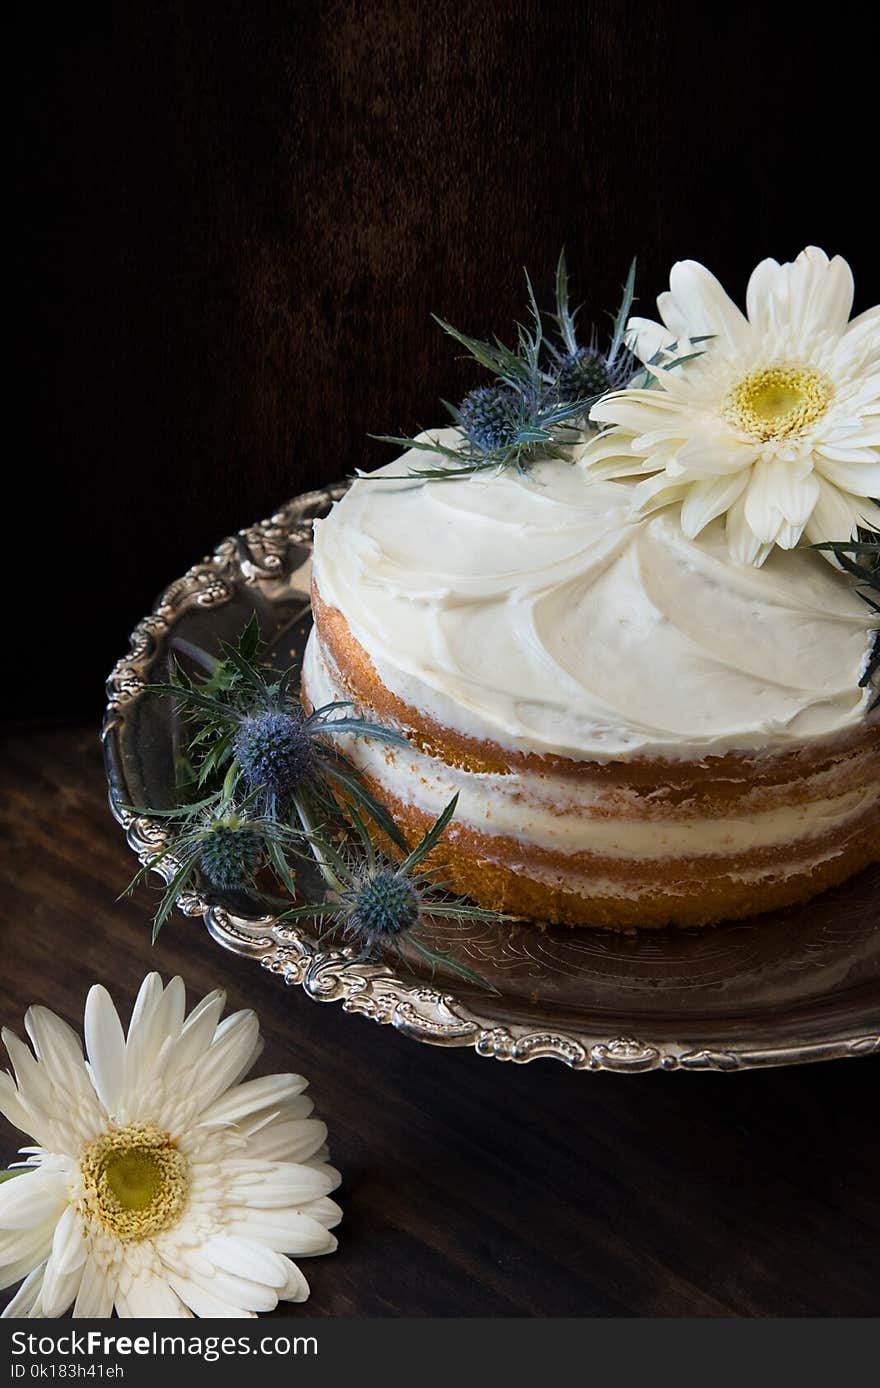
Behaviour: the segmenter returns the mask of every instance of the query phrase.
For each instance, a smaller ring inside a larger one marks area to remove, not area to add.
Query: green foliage
[[[880,538],[872,532],[863,531],[864,538],[847,541],[818,543],[812,548],[832,552],[840,565],[854,580],[860,596],[872,611],[877,622],[871,653],[860,681],[860,687],[871,688],[880,678]],[[869,711],[875,710],[880,704],[880,686],[869,707]]]
[[[487,372],[512,398],[513,426],[504,442],[473,428],[464,401],[460,407],[443,401],[460,433],[460,445],[452,448],[429,439],[380,434],[372,437],[403,448],[427,451],[448,461],[452,466],[434,465],[426,469],[411,468],[407,475],[432,480],[447,480],[481,472],[511,468],[523,472],[538,459],[570,460],[571,449],[589,426],[589,409],[609,389],[619,387],[634,370],[634,362],[624,342],[626,323],[634,297],[636,262],[631,263],[607,354],[600,354],[591,335],[591,349],[601,366],[605,384],[597,391],[569,398],[560,390],[561,381],[581,379],[566,369],[580,350],[576,330],[577,309],[570,308],[568,271],[563,250],[556,269],[556,312],[550,316],[558,341],[546,332],[529,275],[526,271],[528,324],[518,323],[515,345],[507,346],[497,336],[488,342],[465,334],[444,319],[432,314],[440,328],[462,347],[473,362]]]
[[[416,951],[482,985],[482,980],[459,962],[433,952],[423,930],[429,915],[486,920],[498,917],[448,895],[419,865],[438,843],[454,812],[453,800],[412,853],[392,816],[375,798],[338,745],[339,737],[366,737],[407,748],[405,737],[355,714],[350,703],[334,701],[307,714],[291,691],[292,670],[277,671],[268,666],[255,615],[235,644],[222,643],[219,660],[187,642],[176,641],[176,655],[198,666],[203,673],[191,675],[178,660],[168,683],[149,686],[151,694],[174,700],[181,722],[184,747],[179,761],[186,771],[178,780],[178,803],[170,810],[139,808],[135,812],[166,819],[173,831],[164,847],[149,858],[131,882],[128,891],[155,869],[167,882],[152,922],[154,942],[181,894],[201,880],[223,890],[248,893],[265,909],[282,909],[283,918],[307,917],[341,925],[367,950],[385,942],[373,931],[358,928],[358,904],[366,885],[382,871],[396,884],[388,899],[410,900],[414,907],[398,932],[411,937]],[[241,766],[241,728],[251,729],[261,721],[296,731],[302,773],[290,780],[275,774],[270,760],[276,743],[269,739],[256,758],[244,738],[246,766]],[[323,883],[317,899],[301,902],[304,888],[317,874]],[[380,856],[372,840],[375,834],[383,836],[399,859]],[[296,866],[309,863],[313,871],[299,874]],[[255,768],[263,768],[263,782],[256,779]]]

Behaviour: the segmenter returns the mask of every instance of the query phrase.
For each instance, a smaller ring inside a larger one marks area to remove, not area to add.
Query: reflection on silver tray
[[[729,1070],[880,1053],[880,866],[807,904],[746,921],[699,930],[669,930],[627,936],[598,930],[436,923],[434,937],[442,950],[466,960],[498,990],[497,997],[462,983],[458,976],[429,975],[418,960],[365,964],[346,949],[327,949],[306,928],[290,928],[247,912],[247,903],[189,889],[177,901],[183,914],[202,917],[214,941],[255,961],[318,1001],[333,1002],[430,1044],[473,1047],[480,1055],[521,1062],[543,1057],[559,1059],[576,1069],[635,1073],[650,1070]],[[166,674],[170,643],[176,634],[209,648],[237,636],[253,610],[279,664],[300,655],[310,626],[309,591],[311,525],[345,490],[340,486],[298,497],[274,516],[222,542],[212,555],[170,586],[132,635],[131,648],[111,673],[103,738],[112,809],[142,863],[166,842],[167,823],[131,813],[125,805],[171,805],[175,729],[167,701],[140,697],[145,684]],[[171,854],[160,865],[167,881],[176,866]]]

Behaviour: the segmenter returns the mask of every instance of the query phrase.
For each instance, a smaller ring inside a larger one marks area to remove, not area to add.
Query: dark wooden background
[[[867,1061],[743,1075],[588,1077],[546,1064],[520,1069],[422,1047],[285,990],[253,966],[223,957],[196,926],[175,918],[153,952],[146,941],[150,895],[115,903],[133,864],[107,812],[95,738],[104,676],[157,591],[231,530],[265,514],[295,491],[386,457],[368,431],[409,431],[438,419],[437,402],[474,382],[428,319],[433,309],[475,333],[504,332],[521,307],[524,263],[546,295],[558,249],[566,243],[578,293],[594,318],[613,306],[630,256],[640,255],[642,302],[650,306],[676,257],[702,258],[738,293],[759,257],[789,258],[810,241],[847,255],[856,271],[859,310],[880,299],[873,196],[877,162],[875,6],[838,3],[813,17],[804,7],[585,0],[338,0],[332,3],[129,4],[52,13],[31,6],[9,51],[20,86],[9,124],[22,151],[20,192],[7,209],[9,299],[14,303],[4,526],[3,698],[12,734],[0,756],[2,839],[0,1021],[18,1026],[28,1001],[45,1001],[76,1023],[88,983],[103,978],[129,997],[147,967],[182,971],[196,993],[223,981],[234,1004],[257,1006],[269,1032],[263,1069],[302,1068],[311,1078],[345,1179],[341,1252],[310,1267],[316,1313],[455,1314],[866,1315],[880,1311],[877,1062]],[[0,1154],[16,1140],[1,1128]]]
[[[596,319],[615,306],[630,256],[640,256],[642,304],[651,305],[675,258],[700,257],[741,294],[748,271],[764,255],[789,258],[810,241],[847,255],[856,270],[859,308],[880,299],[876,215],[876,6],[838,2],[813,19],[798,7],[614,0],[338,0],[319,3],[144,4],[28,10],[11,64],[22,86],[12,123],[24,151],[22,189],[6,216],[13,240],[6,275],[22,328],[10,338],[16,371],[7,407],[18,428],[8,474],[33,497],[7,504],[7,577],[4,700],[20,720],[97,715],[103,677],[158,590],[228,531],[264,515],[294,492],[388,457],[368,432],[409,432],[442,418],[437,397],[455,398],[475,380],[428,318],[434,310],[476,334],[505,333],[523,305],[522,265],[547,295],[559,247],[567,245],[577,295]]]

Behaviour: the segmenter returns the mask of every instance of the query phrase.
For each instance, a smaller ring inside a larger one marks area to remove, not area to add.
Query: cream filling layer
[[[389,691],[448,728],[516,750],[598,761],[648,757],[695,759],[728,751],[773,752],[842,735],[864,722],[870,695],[857,687],[871,643],[868,610],[845,578],[811,550],[775,551],[761,569],[730,561],[720,520],[691,541],[670,513],[634,519],[627,482],[588,482],[578,468],[557,462],[535,464],[524,477],[511,471],[436,483],[405,480],[408,466],[430,467],[432,454],[419,451],[358,482],[315,529],[314,574],[323,602],[340,610]],[[433,434],[448,445],[457,438],[454,429]]]
[[[634,881],[625,875],[611,878],[592,873],[553,870],[542,864],[531,861],[522,865],[523,874],[532,880],[545,883],[549,887],[586,897],[604,897],[630,901],[667,896],[676,897],[681,884],[692,891],[694,880],[686,875],[678,882]],[[842,854],[843,847],[823,852],[815,852],[784,864],[774,863],[746,869],[727,869],[717,872],[705,871],[705,880],[712,883],[734,881],[756,886],[788,880],[792,877],[809,873]]]
[[[628,817],[591,810],[589,785],[573,792],[572,783],[526,771],[504,774],[462,770],[412,748],[404,751],[376,741],[347,738],[345,750],[351,760],[393,796],[435,818],[457,793],[456,822],[489,836],[508,838],[565,856],[581,853],[638,861],[702,857],[733,857],[831,834],[880,802],[880,788],[872,784],[791,806],[784,806],[731,818]],[[330,674],[315,631],[308,642],[303,671],[304,689],[316,707],[347,696]]]

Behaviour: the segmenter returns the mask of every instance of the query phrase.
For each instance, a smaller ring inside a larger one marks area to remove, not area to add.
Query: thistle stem
[[[314,823],[309,812],[308,807],[301,794],[294,794],[293,801],[299,821],[305,833],[313,856],[325,881],[330,889],[340,895],[344,895],[346,888],[333,870],[322,850],[318,840]]]

